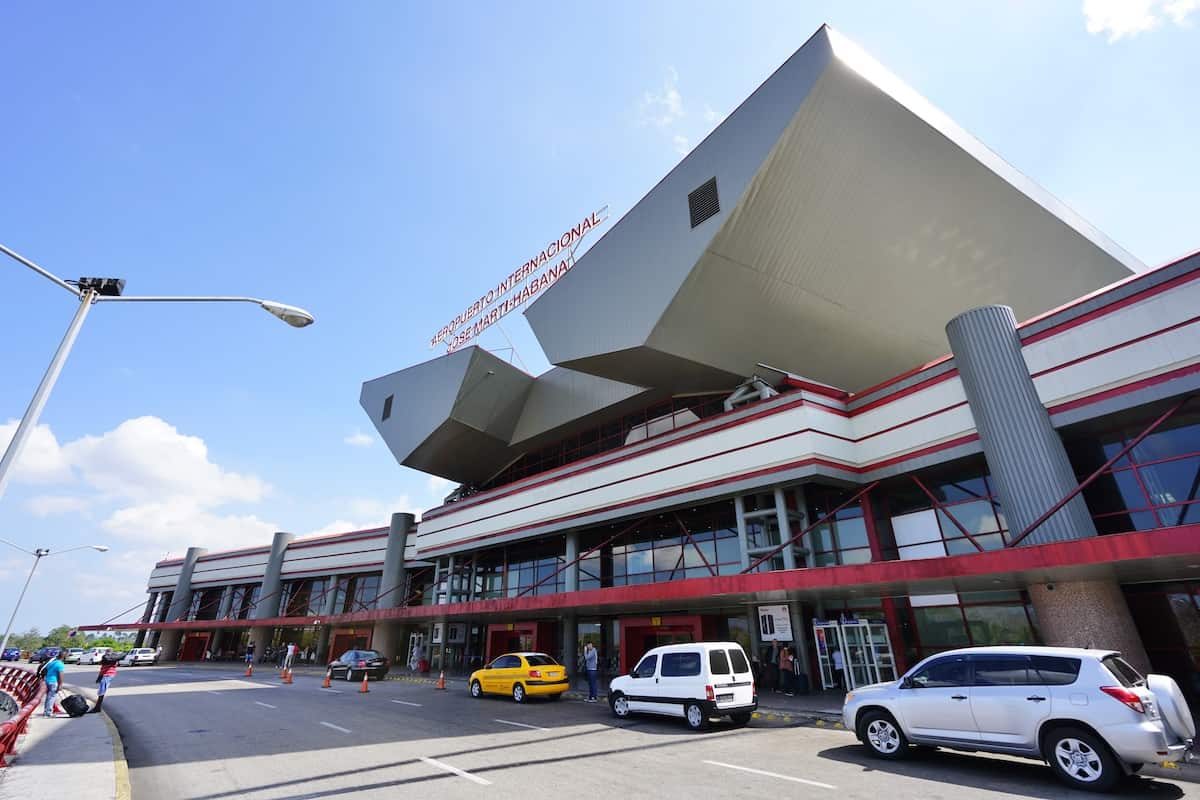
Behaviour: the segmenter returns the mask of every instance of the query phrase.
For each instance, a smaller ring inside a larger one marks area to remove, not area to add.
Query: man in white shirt
[[[286,653],[283,670],[291,669],[297,648],[295,644],[289,642],[286,649]]]
[[[836,678],[839,688],[845,689],[847,685],[846,682],[844,657],[840,649],[832,650],[831,656]]]

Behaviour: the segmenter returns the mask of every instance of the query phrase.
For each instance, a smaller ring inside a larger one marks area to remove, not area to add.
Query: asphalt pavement
[[[318,798],[394,798],[407,788],[428,797],[536,798],[577,794],[588,797],[725,798],[789,796],[902,800],[936,798],[1086,798],[1057,784],[1046,765],[1024,760],[943,752],[922,753],[905,762],[882,762],[868,757],[850,733],[814,723],[759,719],[742,728],[717,723],[707,733],[692,733],[676,722],[645,717],[618,722],[603,703],[534,700],[519,706],[507,698],[471,699],[461,682],[442,692],[426,684],[398,681],[372,682],[362,695],[358,683],[338,682],[325,691],[318,676],[297,674],[294,685],[283,685],[274,670],[260,669],[249,679],[235,665],[122,668],[104,705],[123,735],[134,800],[314,800]],[[1200,786],[1169,772],[1127,779],[1118,796],[1157,799],[1200,797]],[[59,752],[69,761],[71,748],[64,741]]]

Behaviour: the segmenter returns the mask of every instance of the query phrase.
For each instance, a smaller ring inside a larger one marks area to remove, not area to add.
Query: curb
[[[115,723],[106,712],[101,711],[99,715],[105,723],[111,738],[113,753],[113,761],[115,777],[115,800],[131,800],[132,794],[129,771],[122,738],[119,730]],[[75,694],[80,695],[94,704],[97,698],[94,692],[88,691],[76,686],[64,684],[64,688],[69,689]]]

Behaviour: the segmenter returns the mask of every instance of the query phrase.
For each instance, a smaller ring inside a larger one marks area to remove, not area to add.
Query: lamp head
[[[99,552],[107,552],[110,548],[106,545],[92,545],[91,548]]]
[[[285,304],[265,300],[260,302],[261,307],[293,327],[301,328],[312,324],[315,320],[310,313],[301,308]]]

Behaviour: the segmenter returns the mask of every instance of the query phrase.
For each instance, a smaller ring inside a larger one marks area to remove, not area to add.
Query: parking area
[[[800,796],[918,798],[945,797],[1085,797],[1061,788],[1044,765],[1016,759],[934,752],[898,764],[869,758],[849,733],[817,724],[759,717],[743,728],[718,723],[707,733],[689,733],[681,723],[653,718],[614,719],[606,706],[569,700],[516,703],[504,698],[472,699],[461,682],[442,692],[426,684],[401,681],[372,682],[364,695],[357,684],[339,682],[323,690],[319,675],[296,675],[293,685],[283,685],[273,671],[259,670],[249,679],[233,666],[182,668],[163,666],[121,670],[106,706],[124,737],[134,798],[209,800],[236,798],[394,797],[406,787],[437,797],[537,797],[579,792],[597,795],[680,797],[709,796],[717,786],[725,797]],[[1200,787],[1174,773],[1126,780],[1120,797],[1200,797]],[[88,668],[71,668],[69,676],[83,684],[92,675]]]

